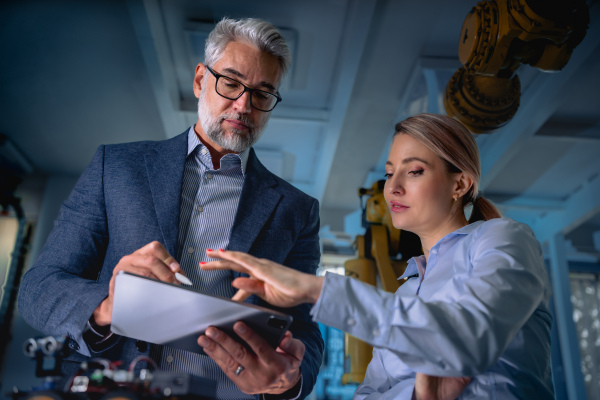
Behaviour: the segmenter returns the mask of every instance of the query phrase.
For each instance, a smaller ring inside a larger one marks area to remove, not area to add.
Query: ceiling
[[[457,54],[458,39],[465,16],[478,3],[474,0],[395,1],[391,0],[255,0],[251,1],[165,0],[96,1],[64,0],[2,0],[0,4],[0,129],[24,155],[37,173],[52,176],[79,176],[99,144],[162,139],[180,134],[196,121],[196,100],[191,89],[195,65],[202,60],[203,42],[214,23],[224,16],[264,18],[280,28],[290,44],[295,62],[281,89],[283,102],[273,111],[270,122],[256,149],[262,161],[274,172],[321,201],[322,225],[331,231],[343,231],[356,216],[359,205],[357,188],[369,186],[381,178],[394,123],[418,112],[443,112],[442,95],[447,81],[460,64]],[[585,39],[575,50],[567,66],[560,73],[548,74],[524,65],[518,71],[522,87],[521,107],[511,122],[493,134],[477,136],[482,156],[482,187],[485,195],[494,201],[506,215],[531,224],[543,241],[558,231],[568,235],[575,251],[598,257],[600,240],[600,73],[600,1],[588,0],[592,20]]]

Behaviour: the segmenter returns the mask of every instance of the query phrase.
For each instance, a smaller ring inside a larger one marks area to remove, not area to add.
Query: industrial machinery
[[[31,338],[26,340],[23,346],[24,354],[36,361],[36,376],[44,379],[42,384],[26,392],[15,388],[11,394],[13,400],[159,400],[213,399],[216,393],[216,385],[214,381],[184,374],[159,370],[150,358],[141,356],[133,360],[128,366],[124,367],[121,362],[98,358],[81,363],[78,371],[71,377],[61,377],[61,364],[70,351],[69,343],[70,339],[64,336],[50,336],[39,338]],[[141,362],[146,362],[150,368],[136,368]]]
[[[465,18],[461,31],[458,51],[460,60],[463,65],[452,77],[445,89],[444,104],[447,113],[459,120],[474,133],[488,133],[506,124],[515,114],[519,106],[521,86],[516,70],[524,63],[546,72],[557,72],[564,68],[568,62],[575,47],[584,39],[589,23],[589,10],[585,0],[491,0],[479,2]]]
[[[380,180],[369,189],[362,188],[358,190],[361,202],[363,226],[366,230],[365,234],[356,237],[355,244],[359,257],[345,262],[345,274],[382,289],[394,293],[402,283],[397,280],[403,274],[409,258],[422,254],[422,250],[419,238],[413,233],[397,229],[393,226],[390,213],[383,195],[385,180]],[[358,383],[363,382],[367,366],[372,357],[372,348],[373,347],[345,333],[345,373],[342,377],[342,384]],[[370,196],[363,208],[362,196]]]

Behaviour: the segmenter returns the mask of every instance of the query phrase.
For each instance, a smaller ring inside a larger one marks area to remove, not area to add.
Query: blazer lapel
[[[177,258],[177,247],[181,190],[183,178],[183,174],[187,152],[187,131],[182,134],[166,141],[159,142],[145,154],[145,164],[157,218],[164,240],[163,244],[171,255]]]
[[[229,245],[230,250],[245,252],[249,251],[256,238],[269,218],[275,208],[281,197],[280,193],[273,189],[277,182],[272,175],[259,161],[253,149],[250,149],[245,179],[237,212],[232,229]]]

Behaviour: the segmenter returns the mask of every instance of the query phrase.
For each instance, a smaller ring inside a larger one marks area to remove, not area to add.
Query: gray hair
[[[236,20],[225,17],[218,23],[208,36],[205,46],[205,64],[212,67],[222,56],[224,50],[228,43],[232,41],[245,42],[253,46],[262,51],[274,56],[279,60],[281,75],[283,77],[287,71],[291,63],[291,55],[285,40],[278,30],[271,24],[265,21],[259,19],[251,18]]]

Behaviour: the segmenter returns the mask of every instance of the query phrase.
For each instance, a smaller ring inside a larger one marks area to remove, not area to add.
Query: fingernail
[[[215,339],[219,337],[219,334],[217,330],[210,328],[206,330],[205,334],[209,337]]]
[[[208,263],[203,261],[198,264],[202,265],[206,264]]]
[[[234,328],[236,332],[243,334],[246,332],[246,328],[245,324],[241,323],[239,323],[235,325]]]
[[[214,250],[209,248],[205,250],[208,252],[212,252]]]
[[[172,271],[173,272],[175,272],[179,270],[180,269],[180,265],[176,262],[174,262],[170,264],[169,267]]]
[[[198,344],[203,347],[207,346],[209,343],[208,339],[204,336],[200,336],[200,338],[198,340]]]
[[[219,250],[220,252],[224,252],[224,249],[220,248]]]

